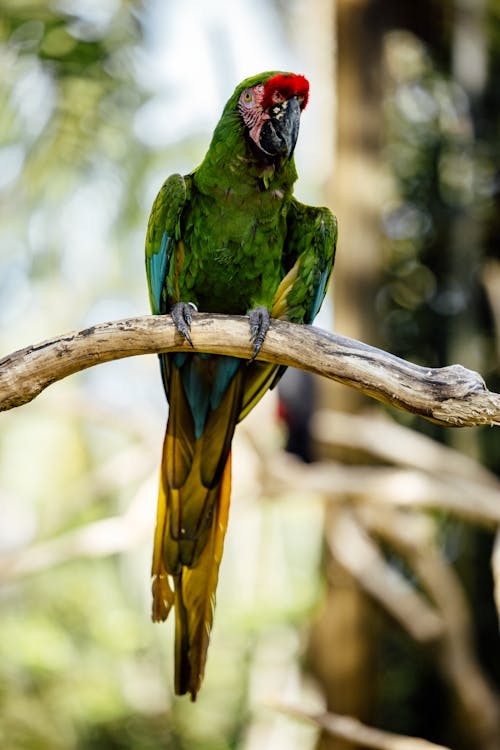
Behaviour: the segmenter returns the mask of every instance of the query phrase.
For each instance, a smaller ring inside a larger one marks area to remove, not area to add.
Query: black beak
[[[297,96],[293,96],[279,104],[272,105],[268,111],[270,115],[270,119],[265,121],[261,129],[259,144],[260,149],[268,155],[273,157],[280,156],[288,159],[292,156],[298,136],[301,110]]]

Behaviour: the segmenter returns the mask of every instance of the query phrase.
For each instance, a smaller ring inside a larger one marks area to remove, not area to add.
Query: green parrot
[[[178,331],[191,343],[190,328],[193,310],[248,316],[254,356],[248,361],[229,356],[194,353],[160,354],[161,374],[170,409],[163,448],[152,567],[153,621],[165,620],[171,608],[175,607],[175,691],[195,699],[202,683],[212,622],[218,576],[228,518],[231,482],[231,443],[236,424],[243,419],[268,389],[274,387],[286,368],[256,361],[272,317],[305,324],[312,323],[324,298],[333,263],[337,236],[336,219],[328,209],[302,205],[292,194],[297,175],[293,157],[301,114],[308,102],[309,86],[305,76],[273,71],[250,77],[238,85],[225,107],[203,162],[188,175],[173,174],[164,182],[153,205],[147,229],[146,268],[152,314],[171,314]]]

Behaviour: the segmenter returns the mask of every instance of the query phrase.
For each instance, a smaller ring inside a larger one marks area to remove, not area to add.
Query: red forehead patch
[[[266,109],[273,104],[273,94],[277,92],[281,93],[286,100],[293,96],[303,97],[301,104],[301,109],[305,108],[307,104],[309,95],[309,81],[302,75],[288,74],[279,74],[270,78],[266,83],[264,89],[264,93],[262,103],[263,108]]]

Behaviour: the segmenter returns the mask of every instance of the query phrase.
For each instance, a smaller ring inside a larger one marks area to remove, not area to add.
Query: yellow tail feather
[[[167,617],[171,608],[174,603],[174,593],[170,585],[163,558],[163,541],[165,533],[166,518],[167,512],[167,501],[162,477],[160,477],[157,510],[157,517],[154,540],[152,567],[152,593],[153,597],[152,610],[152,618],[153,622],[164,621]]]
[[[215,603],[215,594],[228,519],[231,485],[231,454],[229,454],[221,479],[209,531],[204,548],[193,567],[183,565],[179,573],[172,576],[174,592],[170,585],[164,559],[164,545],[178,545],[174,539],[166,539],[169,512],[167,496],[162,478],[160,484],[152,566],[153,586],[153,621],[165,620],[174,604],[176,612],[175,647],[175,689],[177,694],[191,693],[191,700],[195,700],[203,678]]]

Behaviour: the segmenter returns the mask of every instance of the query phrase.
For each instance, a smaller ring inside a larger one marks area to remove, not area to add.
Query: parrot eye
[[[264,87],[261,85],[255,85],[257,86],[247,88],[242,91],[239,97],[238,104],[238,110],[247,128],[250,129],[255,126],[259,116],[259,112],[263,114],[261,103],[264,91]]]
[[[253,94],[251,90],[250,89],[246,89],[242,94],[241,99],[244,105],[249,106],[253,101]]]

